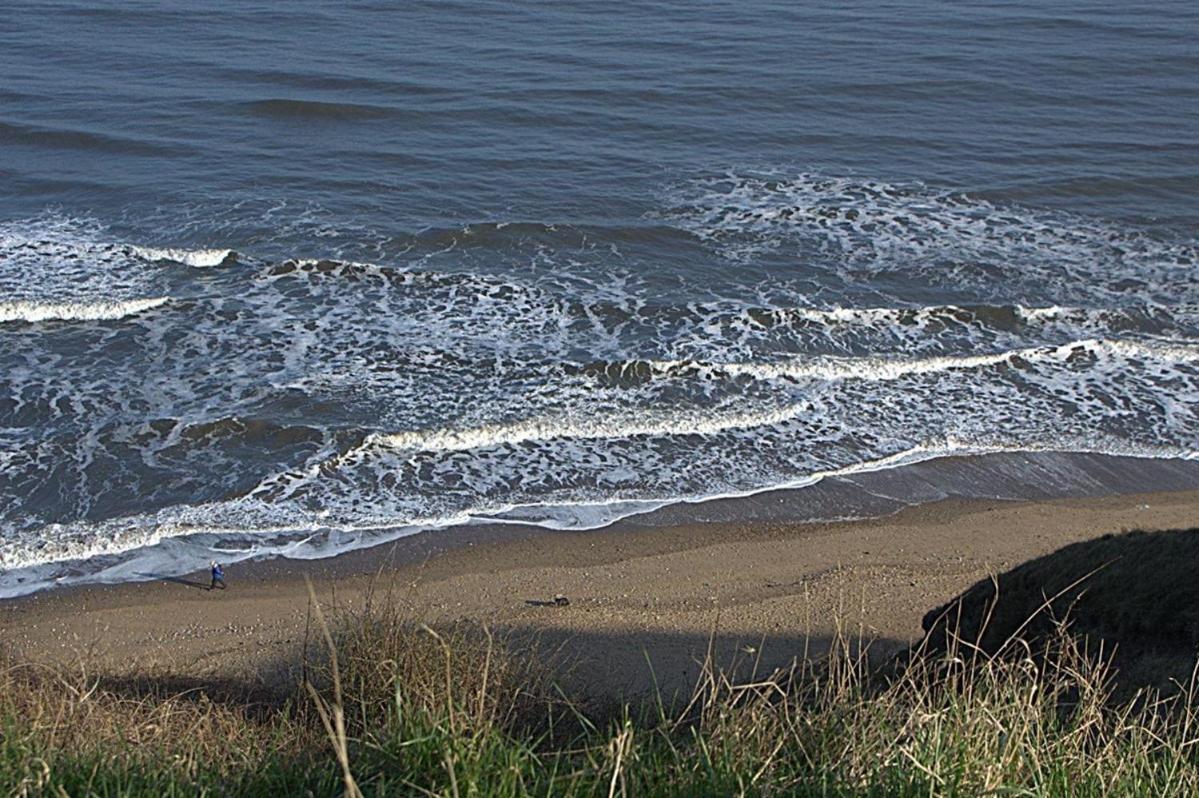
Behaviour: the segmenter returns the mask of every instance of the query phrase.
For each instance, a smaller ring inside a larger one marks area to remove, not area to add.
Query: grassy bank
[[[391,599],[369,600],[361,610],[324,612],[314,601],[304,641],[279,664],[286,675],[271,687],[147,672],[121,678],[91,671],[86,663],[53,669],[10,661],[0,668],[0,790],[19,796],[494,796],[729,796],[734,793],[773,796],[1192,796],[1199,793],[1199,684],[1194,682],[1195,648],[1199,643],[1192,564],[1199,555],[1199,531],[1109,535],[1061,549],[978,584],[926,617],[927,638],[913,650],[889,661],[870,663],[859,642],[840,637],[819,663],[802,659],[790,670],[761,673],[753,650],[731,671],[706,663],[690,700],[669,707],[656,700],[613,706],[612,699],[559,688],[571,659],[530,646],[528,639],[498,640],[481,627],[430,629],[412,621],[417,612]]]
[[[365,610],[323,618],[315,607],[310,637],[290,662],[292,678],[273,690],[236,683],[199,683],[165,673],[116,678],[90,672],[87,667],[46,669],[10,662],[0,673],[0,787],[13,795],[601,795],[1078,795],[1199,795],[1199,696],[1193,680],[1173,684],[1170,691],[1119,690],[1108,649],[1049,619],[1014,625],[1012,634],[979,648],[985,625],[967,642],[937,624],[935,644],[894,662],[869,665],[857,646],[843,639],[821,663],[800,663],[786,672],[754,673],[751,660],[735,680],[709,662],[689,704],[667,707],[654,702],[612,707],[584,694],[565,694],[554,679],[569,662],[517,650],[477,628],[431,630],[410,622],[411,615],[392,601],[378,601]],[[1040,601],[1042,612],[1055,612],[1054,601]],[[1003,616],[984,605],[983,616]]]

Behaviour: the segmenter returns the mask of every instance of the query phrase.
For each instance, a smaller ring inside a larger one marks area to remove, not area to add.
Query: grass
[[[1171,530],[1148,533],[1134,532],[1110,535],[1070,545],[1022,564],[994,578],[981,581],[948,604],[929,613],[923,620],[931,648],[939,648],[964,636],[991,654],[1001,649],[1011,638],[1020,637],[1037,649],[1042,641],[1057,636],[1059,619],[1069,618],[1070,635],[1103,647],[1120,673],[1121,693],[1140,686],[1153,686],[1169,691],[1172,681],[1186,681],[1193,667],[1199,643],[1199,582],[1193,569],[1199,562],[1199,530]]]
[[[115,679],[77,669],[46,669],[11,663],[0,672],[0,788],[12,795],[612,796],[841,795],[908,796],[1050,795],[1088,796],[1199,795],[1199,688],[1193,676],[1167,693],[1145,688],[1122,697],[1110,655],[1063,623],[1036,621],[1036,644],[1017,634],[987,649],[942,629],[944,640],[881,667],[871,666],[853,641],[841,640],[826,659],[737,683],[707,662],[690,703],[670,710],[653,702],[601,712],[556,688],[546,664],[475,628],[428,629],[412,623],[399,604],[383,600],[359,612],[314,617],[313,635],[297,668],[297,685],[271,693],[233,684],[195,684],[163,677]]]

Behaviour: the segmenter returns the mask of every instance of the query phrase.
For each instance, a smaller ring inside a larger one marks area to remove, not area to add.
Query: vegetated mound
[[[1073,544],[1023,564],[995,578],[980,581],[953,600],[925,615],[923,648],[934,653],[977,646],[986,655],[997,655],[1015,638],[1030,643],[1035,654],[1051,641],[1063,621],[1070,636],[1085,640],[1088,648],[1112,654],[1121,687],[1168,687],[1171,679],[1186,682],[1191,676],[1199,646],[1199,529],[1152,532],[1133,531]]]

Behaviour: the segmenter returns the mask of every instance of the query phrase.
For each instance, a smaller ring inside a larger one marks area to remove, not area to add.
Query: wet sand
[[[765,521],[698,524],[567,533],[509,527],[473,531],[474,538],[434,533],[328,560],[245,563],[228,568],[229,590],[207,591],[207,573],[162,581],[50,591],[0,604],[0,628],[9,651],[34,661],[63,661],[85,656],[92,666],[117,671],[150,669],[198,678],[278,679],[283,663],[294,662],[308,623],[309,579],[322,603],[359,607],[370,593],[404,603],[413,619],[436,626],[462,621],[512,633],[512,645],[526,645],[532,636],[577,663],[573,678],[595,693],[617,695],[643,692],[656,683],[669,691],[685,690],[711,640],[718,659],[761,657],[762,667],[780,665],[805,652],[819,653],[838,628],[884,652],[917,638],[923,614],[987,575],[1077,541],[1123,530],[1191,527],[1199,523],[1199,491],[1187,491],[1034,501],[946,500],[909,508],[882,519],[828,523]],[[567,596],[569,606],[552,606],[555,595]]]

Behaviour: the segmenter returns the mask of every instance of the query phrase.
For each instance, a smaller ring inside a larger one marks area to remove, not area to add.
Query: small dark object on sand
[[[532,606],[548,607],[551,606],[562,607],[569,606],[570,602],[566,595],[558,594],[551,600],[526,600],[525,604]]]

